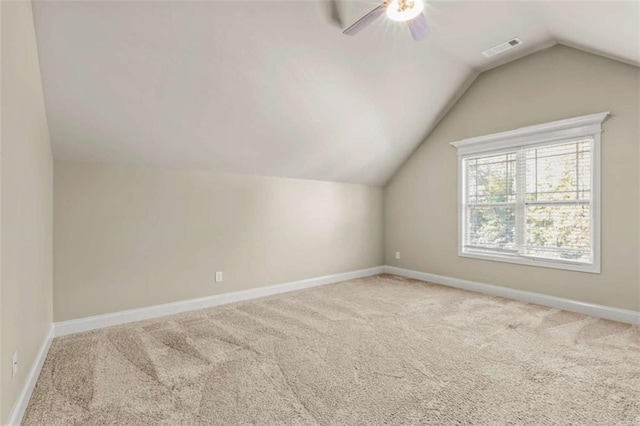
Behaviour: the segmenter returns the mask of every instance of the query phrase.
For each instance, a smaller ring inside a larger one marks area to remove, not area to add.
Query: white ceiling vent
[[[514,38],[491,48],[484,51],[481,53],[486,57],[491,57],[495,55],[520,45],[524,43],[518,38]]]

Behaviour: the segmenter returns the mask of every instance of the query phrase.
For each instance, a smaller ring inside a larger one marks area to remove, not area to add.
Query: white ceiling
[[[330,3],[309,1],[239,1],[233,2],[151,1],[110,1],[57,1],[35,2],[34,11],[46,105],[55,158],[88,161],[159,165],[231,172],[383,185],[428,133],[458,93],[481,71],[558,42],[601,53],[635,64],[640,64],[640,2],[430,2],[426,12],[432,35],[422,42],[414,42],[405,26],[382,19],[355,37],[344,36],[332,15]],[[374,7],[375,3],[347,2],[335,4],[343,28]],[[520,37],[526,44],[489,60],[479,52],[514,36]]]

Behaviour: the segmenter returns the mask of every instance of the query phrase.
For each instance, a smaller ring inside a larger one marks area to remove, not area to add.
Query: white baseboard
[[[44,363],[54,336],[62,336],[100,328],[217,306],[247,300],[359,278],[385,273],[392,274],[462,289],[550,307],[631,324],[640,324],[640,312],[616,308],[503,287],[390,266],[381,266],[372,268],[331,275],[264,287],[137,309],[55,323],[45,338],[27,376],[27,380],[10,413],[8,426],[19,426]]]
[[[28,374],[27,379],[10,413],[7,425],[10,426],[19,426],[21,422],[41,371],[53,339],[54,335],[54,327],[52,325],[43,342],[39,350]]]
[[[78,333],[101,328],[191,311],[283,293],[353,279],[371,276],[383,273],[384,266],[370,268],[286,283],[240,291],[216,295],[130,310],[54,323],[56,337]]]
[[[387,273],[471,291],[540,305],[593,316],[615,321],[633,324],[640,324],[640,312],[616,308],[536,293],[460,279],[390,266],[385,266],[383,270]]]

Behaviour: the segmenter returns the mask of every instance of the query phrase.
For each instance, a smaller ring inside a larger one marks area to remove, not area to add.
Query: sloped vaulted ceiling
[[[405,27],[382,19],[355,37],[344,36],[340,30],[372,8],[371,2],[336,2],[334,15],[328,2],[300,1],[206,1],[40,1],[33,4],[46,104],[54,155],[57,159],[157,165],[242,173],[383,185],[426,135],[456,96],[480,71],[560,41],[635,63],[640,63],[638,19],[638,3],[580,2],[431,2],[426,11],[432,34],[423,42],[414,42]],[[514,36],[521,37],[526,44],[490,61],[479,52]]]

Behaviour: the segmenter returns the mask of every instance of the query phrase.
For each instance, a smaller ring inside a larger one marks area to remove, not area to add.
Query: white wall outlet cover
[[[400,253],[398,250],[395,254],[395,258],[398,259],[400,259],[401,258]]]
[[[223,280],[223,272],[216,272],[215,275],[215,282],[222,282]]]

